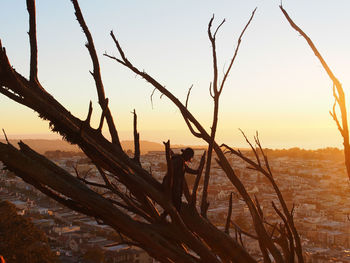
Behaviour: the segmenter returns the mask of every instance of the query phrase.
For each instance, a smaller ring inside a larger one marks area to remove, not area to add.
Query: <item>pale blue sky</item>
[[[218,141],[242,147],[244,143],[238,131],[240,127],[251,136],[258,129],[265,147],[300,147],[313,148],[331,146],[341,146],[340,136],[328,113],[333,103],[330,81],[304,40],[288,25],[278,6],[281,1],[234,0],[228,1],[162,1],[158,0],[144,1],[101,1],[83,0],[80,4],[87,23],[93,35],[100,60],[105,87],[122,139],[131,139],[132,118],[131,111],[135,108],[139,115],[139,128],[142,139],[160,142],[169,139],[174,143],[198,144],[187,131],[179,113],[166,98],[159,99],[159,92],[154,94],[154,106],[152,110],[150,98],[153,88],[130,72],[102,55],[105,51],[116,56],[117,52],[108,33],[113,29],[130,60],[137,66],[155,77],[184,102],[188,87],[194,84],[190,100],[190,108],[206,126],[210,128],[212,107],[208,89],[212,77],[211,52],[206,30],[209,19],[215,13],[217,25],[225,17],[226,22],[218,34],[217,43],[220,72],[228,64],[240,32],[249,18],[254,8],[258,7],[256,15],[244,37],[240,51],[222,96],[219,122]],[[37,12],[39,59],[39,77],[43,86],[66,107],[81,118],[85,118],[89,101],[93,101],[95,110],[94,119],[98,119],[100,113],[93,81],[88,71],[93,67],[84,44],[85,37],[75,19],[71,1],[38,0]],[[291,0],[283,2],[284,7],[295,21],[313,40],[343,85],[346,93],[350,95],[350,15],[350,0],[327,1],[323,0]],[[0,38],[14,67],[27,77],[29,69],[28,17],[24,1],[12,0],[1,0],[0,21]],[[35,113],[0,95],[0,123],[10,137],[26,134],[48,134],[48,124],[38,119]]]

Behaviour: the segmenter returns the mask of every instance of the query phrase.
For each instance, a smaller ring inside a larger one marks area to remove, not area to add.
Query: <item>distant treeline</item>
[[[301,149],[297,147],[293,147],[295,148],[285,149],[264,149],[265,152],[269,158],[284,157],[298,158],[307,159],[333,160],[338,160],[340,161],[344,159],[344,151],[334,147],[330,147],[314,150],[309,150]]]
[[[273,149],[265,148],[264,151],[269,158],[287,157],[294,158],[310,159],[329,160],[337,160],[342,161],[344,158],[344,151],[334,147],[330,147],[314,150],[307,150],[296,147],[288,149]],[[48,158],[67,158],[75,156],[86,157],[86,155],[82,152],[54,150],[56,151],[47,151],[43,154]],[[248,155],[252,155],[253,153],[249,151]]]
[[[57,150],[53,151],[47,151],[43,154],[48,158],[67,158],[75,156],[86,157],[86,155],[82,152],[66,151]]]

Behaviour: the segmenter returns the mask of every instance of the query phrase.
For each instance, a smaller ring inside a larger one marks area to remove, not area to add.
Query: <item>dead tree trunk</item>
[[[31,50],[30,69],[30,76],[27,80],[11,66],[4,47],[0,44],[0,92],[11,99],[38,112],[40,117],[49,121],[52,130],[61,134],[64,139],[79,146],[92,161],[97,168],[104,183],[99,184],[69,173],[33,150],[20,141],[18,149],[10,144],[0,143],[0,159],[7,168],[48,196],[71,209],[95,218],[99,222],[109,225],[124,238],[123,242],[141,247],[157,260],[164,262],[257,262],[257,258],[252,257],[245,249],[241,236],[246,234],[259,242],[262,256],[266,262],[271,262],[270,257],[276,262],[293,262],[296,253],[298,262],[302,262],[300,240],[293,223],[293,212],[286,209],[282,195],[274,181],[270,172],[266,156],[260,147],[267,168],[262,168],[257,154],[258,163],[238,154],[247,164],[256,165],[256,170],[268,177],[277,195],[281,211],[276,206],[276,213],[280,219],[280,225],[271,231],[270,225],[264,218],[258,200],[251,197],[231,166],[222,149],[215,140],[215,133],[218,121],[219,97],[237,54],[243,36],[254,15],[255,9],[241,34],[229,67],[225,74],[219,87],[218,82],[215,37],[222,23],[217,28],[213,35],[211,31],[212,17],[208,27],[209,36],[213,49],[214,76],[212,94],[214,101],[213,127],[210,133],[202,126],[187,108],[189,92],[184,106],[173,94],[151,76],[135,67],[127,58],[113,32],[111,36],[121,57],[119,58],[105,54],[145,79],[156,89],[171,100],[179,110],[192,134],[204,140],[209,146],[203,192],[207,191],[209,182],[211,155],[213,150],[216,154],[218,163],[249,209],[253,223],[252,227],[253,233],[247,233],[234,226],[239,233],[240,241],[229,235],[229,230],[232,226],[230,216],[226,221],[225,231],[221,230],[206,218],[208,206],[207,194],[204,194],[199,210],[196,204],[196,197],[200,176],[205,164],[205,155],[201,161],[197,178],[191,194],[178,211],[160,183],[147,171],[141,167],[136,114],[134,110],[134,125],[135,157],[131,158],[123,151],[104,90],[98,58],[91,35],[78,4],[78,0],[72,0],[76,17],[87,39],[87,46],[93,65],[92,75],[95,81],[99,104],[102,110],[99,127],[95,129],[89,125],[93,109],[90,102],[86,119],[81,120],[73,115],[49,94],[41,85],[36,73],[38,69],[35,12],[35,0],[26,0],[29,14],[29,34]],[[105,118],[112,141],[106,140],[101,131]],[[105,190],[107,194],[102,195],[95,191],[96,187]],[[237,155],[236,151],[226,146],[227,151]],[[162,219],[162,214],[168,214],[170,218]],[[227,214],[231,215],[232,201]],[[167,144],[167,153],[171,145]]]

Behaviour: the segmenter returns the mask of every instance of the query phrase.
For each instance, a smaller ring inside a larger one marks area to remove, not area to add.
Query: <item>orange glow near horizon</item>
[[[179,112],[168,99],[156,92],[153,97],[153,109],[150,98],[153,88],[142,79],[102,55],[106,51],[111,54],[117,53],[108,31],[114,28],[128,56],[136,66],[153,76],[184,103],[188,88],[193,84],[188,107],[208,131],[210,131],[213,104],[208,92],[209,84],[212,80],[212,61],[210,45],[206,32],[209,19],[215,12],[217,24],[225,17],[226,21],[217,36],[217,47],[220,79],[231,58],[238,36],[254,8],[258,5],[257,14],[243,38],[240,50],[220,99],[217,141],[240,147],[247,147],[238,129],[244,130],[248,136],[253,136],[258,130],[264,147],[275,148],[287,148],[294,147],[305,148],[342,147],[341,136],[328,113],[333,103],[331,82],[321,66],[305,42],[288,25],[278,7],[279,1],[262,2],[254,1],[237,4],[225,0],[219,5],[204,0],[199,10],[198,4],[186,1],[147,3],[120,3],[107,3],[102,7],[93,1],[85,1],[81,4],[93,35],[99,56],[106,94],[122,140],[132,140],[132,116],[130,112],[135,108],[138,115],[138,127],[142,140],[161,142],[169,139],[175,144],[200,145],[204,143],[191,135]],[[85,47],[85,39],[74,17],[70,3],[47,3],[39,0],[37,4],[38,22],[39,78],[45,89],[77,117],[85,119],[90,99],[94,108],[92,124],[97,126],[101,111],[98,104],[93,80],[90,75],[91,62]],[[350,39],[346,25],[350,23],[350,18],[345,10],[349,10],[350,2],[342,0],[336,6],[328,1],[304,1],[299,0],[282,3],[289,12],[311,37],[343,85],[346,94],[350,97],[350,74]],[[25,8],[18,8],[19,3],[7,1],[0,16],[0,23],[7,26],[0,27],[0,38],[15,69],[24,75],[28,74],[29,61],[27,31],[27,14]],[[43,121],[32,111],[0,95],[0,124],[10,138],[60,138],[49,132],[48,121]],[[307,11],[317,4],[318,12],[311,13]],[[58,16],[51,16],[52,11]]]

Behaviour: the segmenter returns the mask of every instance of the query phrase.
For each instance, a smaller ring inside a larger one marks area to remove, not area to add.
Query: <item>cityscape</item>
[[[274,176],[287,204],[290,210],[294,205],[294,220],[302,240],[305,262],[350,262],[350,189],[340,150],[334,149],[325,149],[317,151],[304,151],[304,157],[301,150],[295,152],[291,150],[271,151],[270,163]],[[62,262],[89,262],[84,260],[84,255],[88,255],[90,251],[97,250],[103,255],[105,262],[156,262],[144,251],[136,247],[120,244],[120,237],[110,227],[100,223],[95,219],[81,214],[66,208],[42,194],[37,190],[10,172],[3,170],[1,174],[0,189],[0,199],[9,201],[16,205],[19,214],[31,218],[34,224],[45,232],[48,237],[51,248]],[[273,212],[271,202],[277,198],[267,180],[260,174],[247,168],[246,164],[232,156],[229,160],[250,193],[256,195],[261,205],[266,220],[273,224],[280,220]],[[223,228],[226,220],[229,196],[236,191],[218,166],[213,162],[209,191],[210,206],[208,212],[208,218],[217,226]],[[98,183],[102,180],[95,166],[82,154],[72,152],[50,151],[45,155],[58,165],[76,175],[76,171],[82,174],[88,173],[86,180]],[[164,151],[151,151],[141,156],[143,168],[152,167],[152,174],[160,183],[166,173],[166,163]],[[251,227],[249,212],[244,202],[240,200],[237,194],[233,194],[232,219],[244,231],[254,235],[254,231]],[[246,235],[241,235],[242,241],[246,249],[258,259],[260,258],[258,242]],[[205,149],[196,149],[192,167],[198,166],[200,158]],[[193,185],[194,180],[193,175],[186,174],[189,187]],[[203,187],[199,186],[198,195],[200,196]],[[234,237],[237,233],[233,229],[230,234]],[[247,151],[248,156],[252,152]]]

